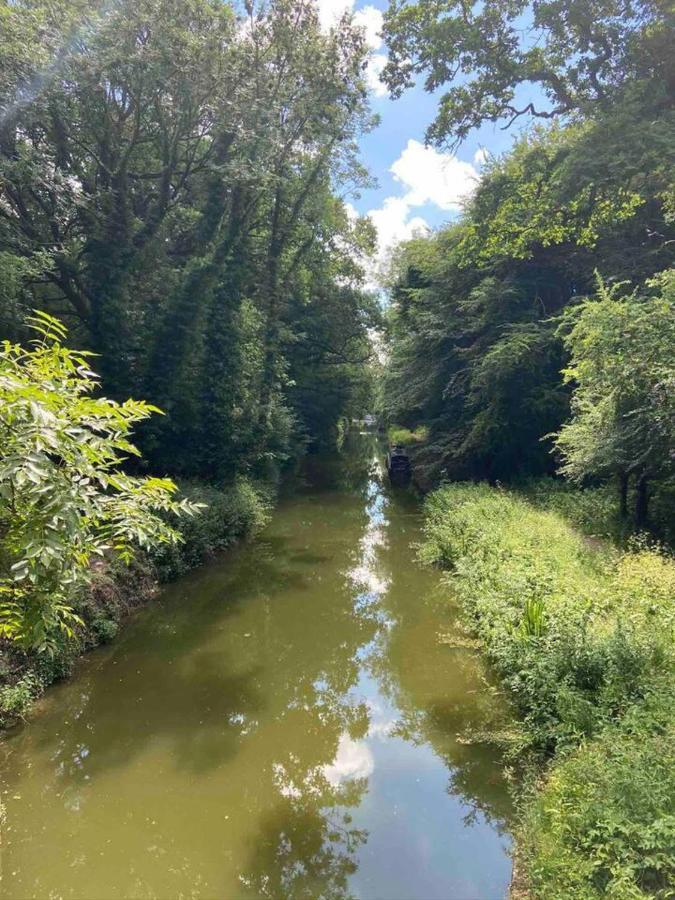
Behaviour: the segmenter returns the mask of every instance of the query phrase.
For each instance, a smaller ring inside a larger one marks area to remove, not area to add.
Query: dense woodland
[[[36,307],[60,318],[70,329],[70,341],[99,354],[94,365],[106,395],[117,400],[140,396],[164,410],[138,437],[151,470],[227,480],[239,472],[263,472],[309,443],[330,442],[339,419],[364,407],[370,349],[366,334],[377,318],[377,307],[359,287],[362,274],[357,260],[374,242],[369,222],[351,220],[342,201],[369,180],[356,155],[356,140],[372,126],[364,80],[365,45],[362,32],[348,23],[328,36],[320,31],[315,11],[308,3],[283,1],[239,15],[217,0],[147,0],[110,6],[69,1],[2,5],[0,64],[0,214],[1,328],[5,337],[20,337],[26,312]]]
[[[443,84],[458,69],[480,73],[465,85],[449,89],[429,136],[440,143],[456,140],[481,121],[496,120],[515,127],[529,117],[531,126],[506,156],[488,161],[481,180],[460,221],[431,236],[410,241],[394,254],[390,275],[392,299],[388,328],[391,359],[383,394],[387,416],[406,427],[428,426],[431,437],[417,458],[428,478],[508,480],[561,470],[578,480],[615,476],[625,492],[636,487],[638,524],[645,525],[648,497],[655,483],[673,479],[672,448],[675,443],[673,397],[674,349],[673,264],[675,257],[675,79],[672,53],[668,53],[669,13],[657,4],[618,5],[615,9],[592,3],[544,3],[537,8],[548,43],[533,50],[518,45],[513,8],[494,3],[495,21],[479,13],[469,26],[436,13],[434,4],[423,2],[390,12],[393,54],[389,81],[396,89],[413,70],[423,72],[431,89]],[[518,109],[512,96],[521,81],[535,81],[534,65],[551,98],[548,107]],[[447,35],[458,33],[467,44],[452,48]],[[513,49],[505,57],[500,42]]]

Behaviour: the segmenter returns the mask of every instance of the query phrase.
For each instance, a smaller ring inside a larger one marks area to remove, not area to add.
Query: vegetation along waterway
[[[488,900],[505,896],[510,876],[507,793],[497,756],[488,747],[463,743],[460,734],[493,721],[501,700],[488,686],[479,655],[452,638],[460,633],[445,589],[441,590],[437,573],[414,562],[421,513],[413,494],[389,488],[382,470],[382,451],[373,435],[355,436],[338,459],[313,460],[259,539],[227,554],[166,590],[160,602],[143,611],[113,645],[88,655],[73,679],[49,691],[32,722],[10,734],[2,747],[5,809],[0,896],[4,898],[379,898]]]

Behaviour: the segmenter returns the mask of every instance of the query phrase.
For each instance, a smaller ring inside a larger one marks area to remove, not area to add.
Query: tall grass
[[[526,808],[523,840],[533,895],[544,898],[565,898],[673,896],[662,892],[666,858],[675,847],[675,781],[645,777],[640,781],[645,797],[641,806],[621,786],[632,765],[645,766],[648,746],[655,752],[675,724],[675,704],[662,704],[675,688],[675,564],[670,556],[639,542],[622,551],[602,542],[591,545],[559,512],[549,511],[517,494],[481,485],[450,485],[435,491],[426,501],[426,538],[420,552],[423,560],[443,566],[473,628],[512,693],[523,720],[526,746],[547,766],[554,760],[552,772],[537,800]],[[641,851],[637,833],[647,828],[653,842],[653,864],[639,865],[634,861]],[[601,824],[589,825],[594,815]]]

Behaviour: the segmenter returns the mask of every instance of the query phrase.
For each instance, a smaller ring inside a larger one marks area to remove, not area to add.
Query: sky
[[[372,54],[368,72],[372,108],[381,118],[380,126],[361,140],[362,160],[379,183],[377,188],[363,192],[360,198],[350,200],[359,215],[369,215],[377,228],[379,237],[378,259],[382,261],[393,244],[427,228],[433,229],[458,217],[462,202],[471,192],[480,177],[481,166],[488,154],[499,155],[510,147],[520,130],[515,127],[505,131],[497,124],[487,124],[474,131],[453,154],[424,146],[424,132],[434,118],[438,98],[425,92],[421,86],[408,89],[399,100],[390,100],[386,89],[377,76],[386,62],[386,48],[379,36],[387,0],[316,0],[322,26],[328,30],[346,10],[354,13],[356,23],[365,28]]]

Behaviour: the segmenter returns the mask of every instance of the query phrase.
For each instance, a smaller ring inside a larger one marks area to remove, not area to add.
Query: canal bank
[[[390,490],[383,477],[380,447],[371,435],[351,440],[339,460],[308,460],[303,483],[282,499],[265,533],[166,589],[159,603],[143,611],[119,640],[82,661],[74,679],[50,690],[34,723],[12,734],[2,747],[5,812],[0,897],[237,897],[496,898],[506,895],[510,873],[508,828],[509,804],[498,758],[488,747],[463,743],[461,734],[493,725],[500,701],[487,687],[481,657],[458,641],[459,629],[436,572],[417,566],[411,546],[419,537],[420,511],[412,494]]]

